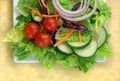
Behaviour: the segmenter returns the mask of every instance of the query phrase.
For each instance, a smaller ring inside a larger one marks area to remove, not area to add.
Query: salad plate
[[[81,1],[75,0],[64,0],[66,1],[60,0],[13,0],[13,25],[14,25],[5,35],[3,41],[6,42],[13,42],[12,47],[12,53],[14,57],[14,62],[17,63],[39,63],[43,65],[46,69],[50,70],[54,67],[55,63],[56,63],[60,64],[63,68],[67,69],[71,68],[75,68],[81,71],[86,72],[95,64],[101,62],[105,62],[107,58],[113,55],[112,49],[111,48],[109,44],[109,39],[111,35],[107,30],[106,28],[106,24],[105,23],[109,21],[111,17],[111,10],[107,5],[105,0],[79,0]]]
[[[27,57],[25,60],[21,60],[21,61],[17,59],[18,58],[14,56],[13,60],[14,60],[15,63],[38,63],[38,62],[35,58],[31,57]],[[17,13],[17,10],[14,8],[17,6],[18,0],[13,0],[13,25],[15,26],[18,21],[16,19],[17,16],[20,15],[18,11]]]
[[[31,57],[28,57],[24,60],[18,60],[17,57],[14,56],[14,62],[19,63],[38,63],[38,62],[35,58]],[[16,18],[19,14],[19,12],[14,8],[17,6],[18,0],[13,0],[13,22],[14,26],[15,26],[17,22]],[[96,58],[96,62],[105,62],[106,60],[106,58]],[[104,0],[105,2],[107,1],[105,0]]]

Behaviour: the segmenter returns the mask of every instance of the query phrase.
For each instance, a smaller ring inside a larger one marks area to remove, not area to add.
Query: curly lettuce
[[[99,32],[100,28],[106,23],[110,20],[111,16],[111,10],[103,0],[98,0],[98,8],[100,12],[95,12],[92,17],[89,18],[83,21],[82,24],[86,27],[91,30],[96,30],[94,31]],[[93,1],[91,4],[93,5]]]

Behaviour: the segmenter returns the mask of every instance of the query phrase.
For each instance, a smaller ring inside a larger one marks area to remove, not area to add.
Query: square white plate
[[[17,63],[38,63],[38,62],[35,58],[31,57],[29,57],[24,60],[19,61],[17,58],[17,57],[14,56],[14,62]],[[18,0],[13,0],[13,22],[14,26],[15,26],[17,22],[16,18],[19,14],[20,13],[15,10],[15,6],[17,5]],[[105,62],[107,60],[104,58],[96,58],[96,62]],[[105,0],[104,0],[105,2],[107,1]]]

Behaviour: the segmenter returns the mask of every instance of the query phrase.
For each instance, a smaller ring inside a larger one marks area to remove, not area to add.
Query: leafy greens
[[[31,56],[38,60],[40,64],[41,64],[46,68],[49,70],[51,70],[56,62],[57,62],[63,67],[67,69],[70,68],[76,68],[81,71],[86,72],[96,63],[95,58],[98,57],[102,58],[106,58],[112,55],[113,54],[111,49],[109,45],[108,46],[109,34],[107,36],[108,39],[107,40],[104,44],[104,45],[99,48],[93,56],[87,58],[81,57],[77,55],[73,56],[74,55],[67,55],[62,53],[55,48],[54,48],[51,46],[50,46],[46,48],[40,48],[37,46],[35,44],[31,39],[31,41],[26,39],[23,32],[24,27],[26,23],[33,21],[31,12],[30,11],[26,6],[31,6],[34,8],[38,6],[38,0],[18,0],[18,6],[17,4],[16,9],[22,14],[16,18],[18,21],[18,22],[15,27],[16,28],[12,28],[5,36],[4,41],[9,42],[13,42],[12,50],[12,54],[18,58],[18,60],[22,60],[28,57],[29,56]],[[89,39],[90,36],[91,38],[91,34],[96,36],[96,35],[99,30],[103,25],[103,24],[109,20],[111,16],[111,12],[109,8],[107,6],[103,1],[104,0],[98,0],[98,7],[100,11],[100,13],[96,12],[92,17],[83,21],[82,24],[90,30],[94,30],[97,32],[82,32],[82,37],[84,42]],[[73,4],[68,0],[59,0],[62,6],[66,9],[70,10],[73,6]],[[65,41],[78,41],[78,39],[76,35],[78,35],[78,32],[76,31],[71,35],[72,36]],[[48,5],[50,8],[52,15],[54,12],[54,8],[52,4],[51,0],[49,0]],[[62,33],[66,32],[66,29],[62,27],[60,27],[60,32],[62,29]],[[56,39],[59,40],[60,38],[56,33]],[[93,4],[92,2],[91,4]]]

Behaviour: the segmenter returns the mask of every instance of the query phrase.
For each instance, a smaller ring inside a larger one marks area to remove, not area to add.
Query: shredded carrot
[[[42,16],[42,14],[37,10],[30,6],[28,6],[26,7],[32,10],[31,12],[39,16]]]
[[[37,10],[32,7],[28,6],[26,7],[32,10],[31,12],[41,17],[58,17],[60,15],[48,15],[42,14]]]
[[[76,54],[72,54],[72,56],[76,56]]]
[[[55,16],[57,13],[55,9],[54,12]]]
[[[55,9],[54,11],[54,15],[58,15]],[[56,20],[58,20],[58,17],[56,17]]]
[[[95,38],[92,38],[92,40],[97,40],[96,36]]]
[[[42,4],[46,9],[47,7],[45,3],[44,0],[41,0]]]
[[[58,36],[60,37],[65,36],[72,30],[68,30],[67,33],[59,34]]]
[[[43,17],[58,17],[60,15],[40,15]]]
[[[53,45],[55,47],[61,43],[69,37],[73,32],[73,30],[70,30],[69,34],[68,32],[67,35],[62,38],[60,39],[62,40],[60,40]]]
[[[66,36],[66,34],[61,34],[57,36],[60,36],[58,37]]]
[[[81,31],[78,31],[78,39],[81,43],[82,41]]]

